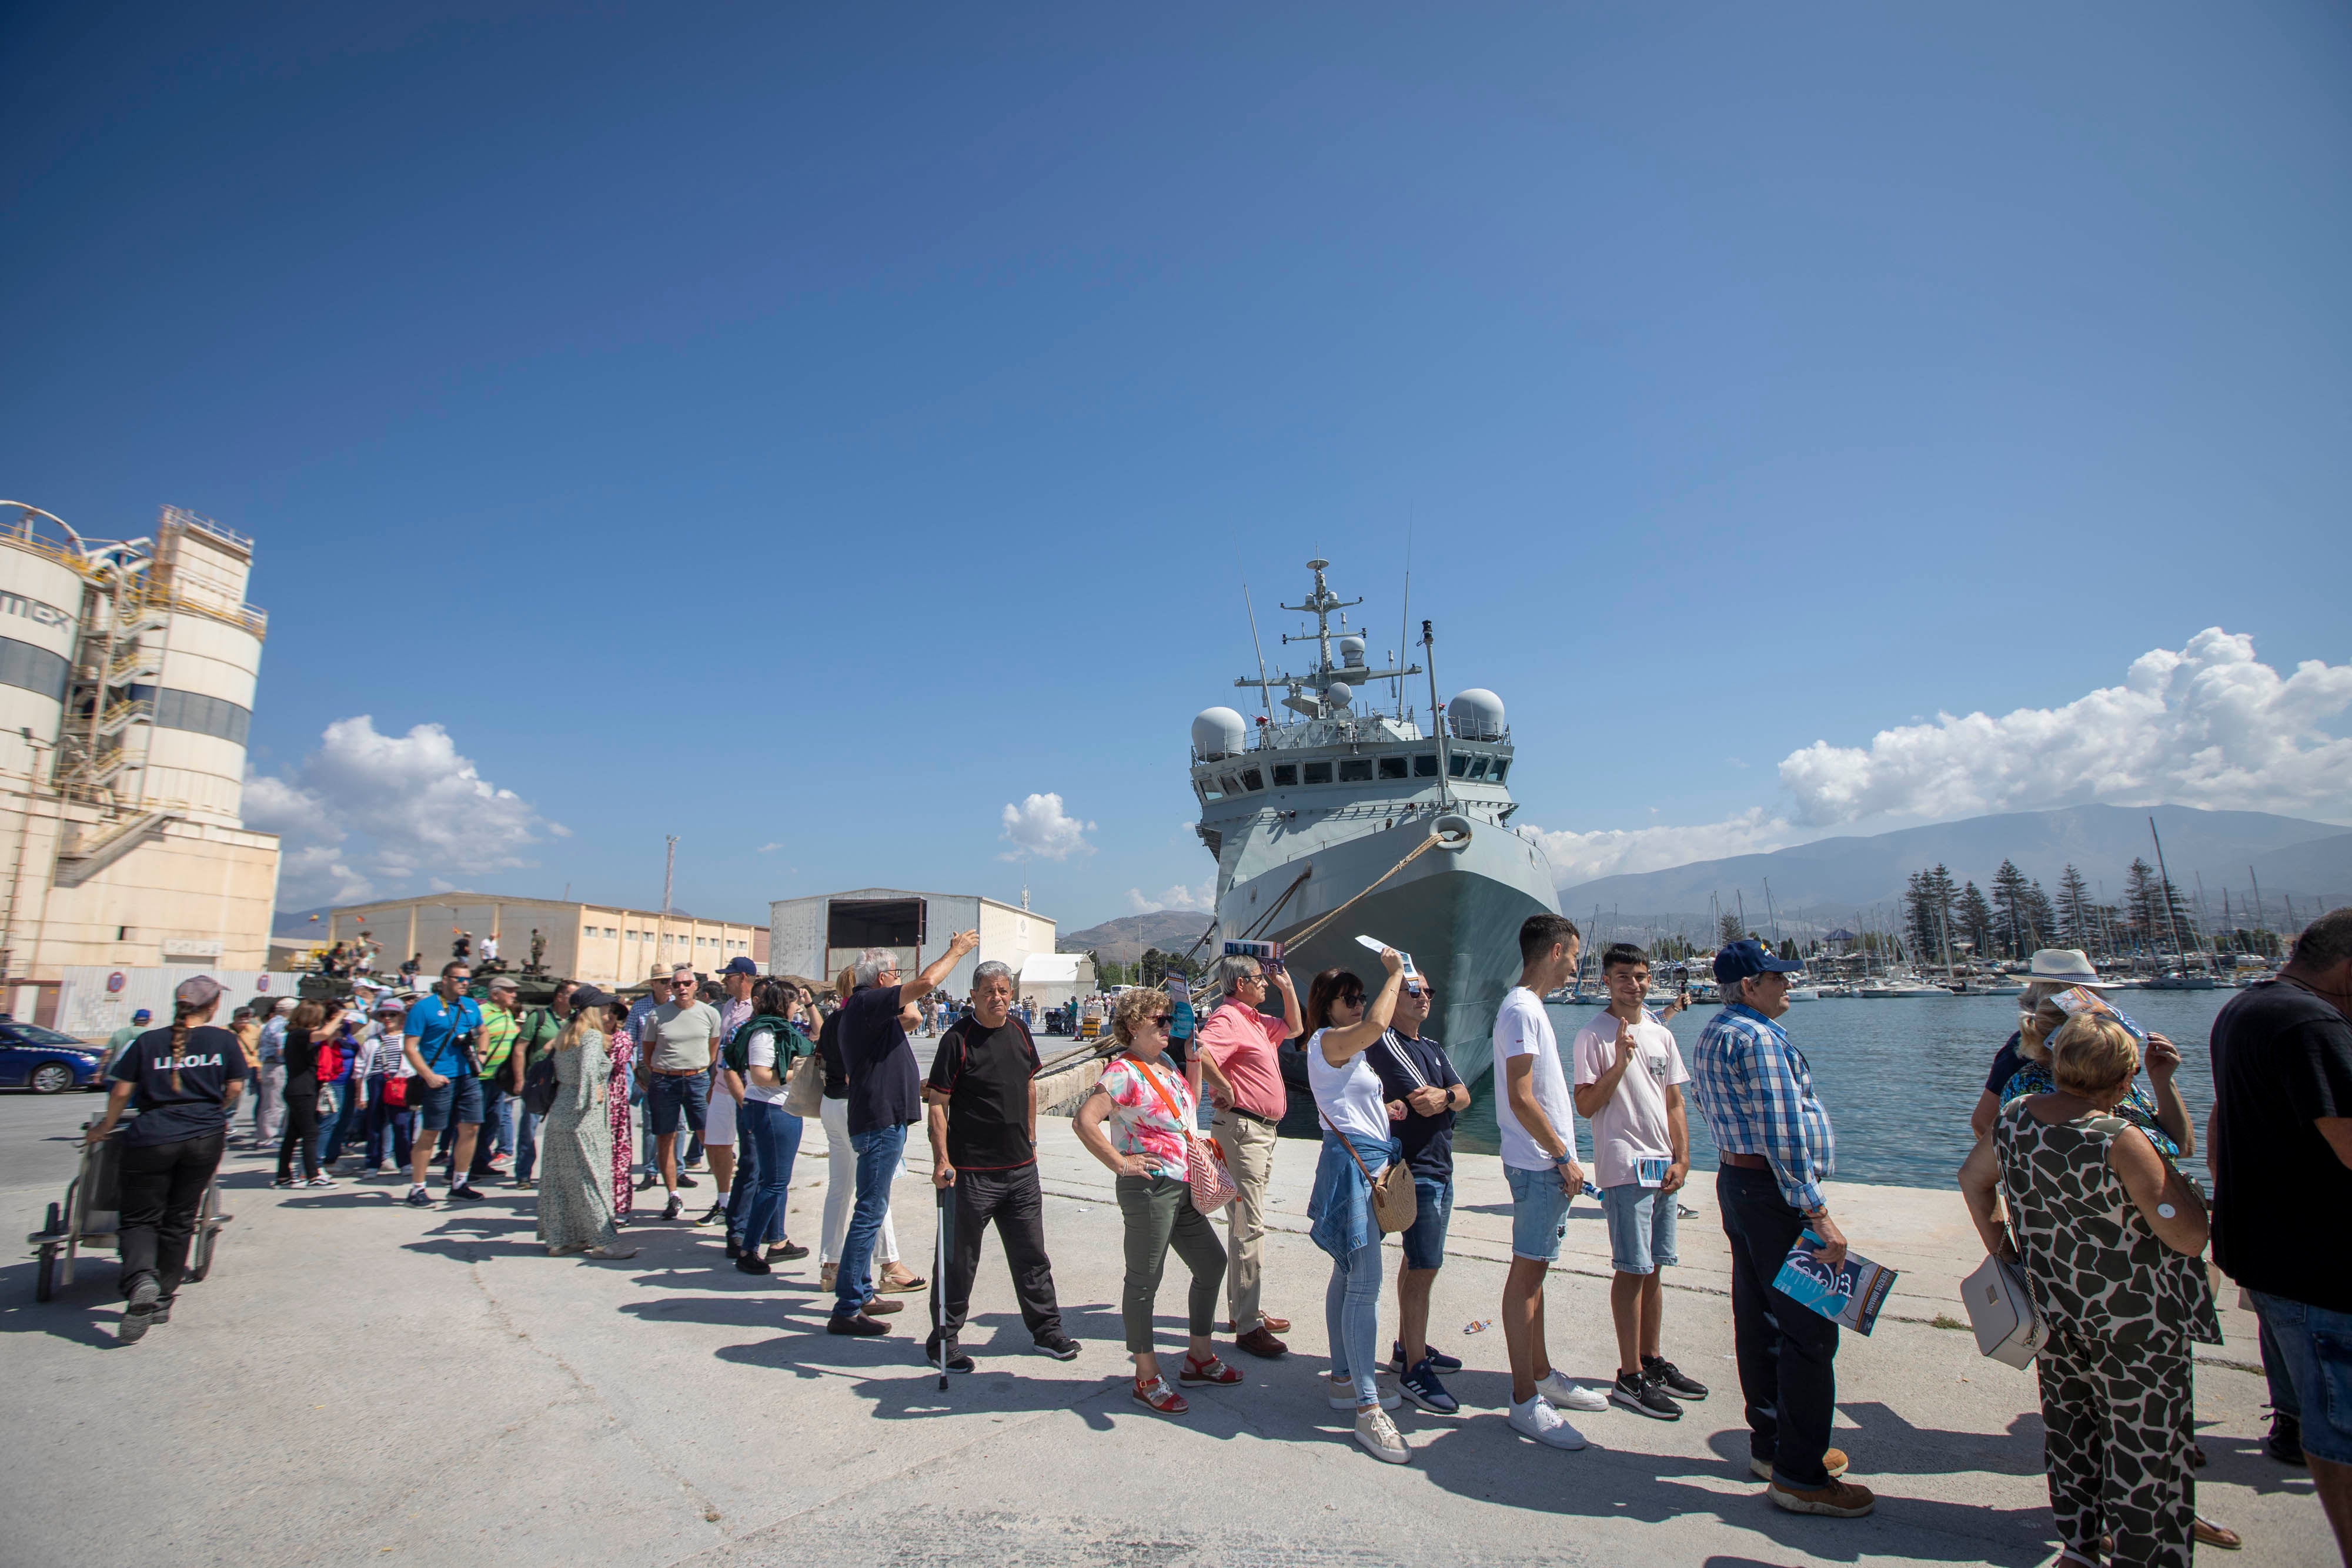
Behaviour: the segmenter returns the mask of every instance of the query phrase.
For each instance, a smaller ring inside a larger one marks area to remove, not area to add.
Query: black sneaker
[[[486,1196],[472,1186],[469,1180],[452,1186],[448,1190],[449,1198],[466,1200],[482,1200]]]
[[[1706,1386],[1689,1377],[1672,1363],[1661,1357],[1643,1356],[1643,1368],[1644,1375],[1662,1385],[1665,1391],[1678,1400],[1688,1402],[1703,1401],[1709,1394]]]
[[[681,1171],[677,1178],[677,1186],[681,1189],[693,1189],[698,1185],[690,1176]]]
[[[640,1192],[648,1191],[657,1184],[658,1177],[656,1173],[650,1171],[637,1183],[635,1190]]]
[[[1433,1347],[1425,1345],[1424,1358],[1434,1371],[1448,1375],[1460,1372],[1465,1364],[1458,1358],[1445,1354]],[[1390,1370],[1401,1376],[1408,1370],[1401,1340],[1392,1343]]]
[[[828,1320],[827,1333],[862,1337],[871,1337],[888,1334],[888,1326],[863,1313],[849,1317],[834,1316]]]
[[[768,1248],[765,1254],[770,1261],[794,1261],[807,1258],[810,1249],[806,1246],[793,1243],[787,1240]]]
[[[1681,1418],[1682,1408],[1664,1393],[1662,1385],[1644,1374],[1620,1372],[1607,1396],[1609,1402],[1654,1419],[1672,1421]]]
[[[2300,1467],[2307,1464],[2301,1441],[2299,1416],[2276,1412],[2273,1416],[2270,1433],[2264,1444],[2265,1450],[2272,1458],[2284,1464]]]
[[[734,1267],[738,1271],[754,1275],[766,1275],[772,1272],[770,1265],[762,1259],[754,1254],[739,1254],[734,1260]]]
[[[429,1208],[433,1207],[433,1201],[427,1189],[424,1186],[413,1185],[404,1201],[409,1206],[414,1207]]]
[[[134,1304],[126,1309],[118,1325],[118,1343],[126,1344],[135,1343],[144,1335],[155,1320],[152,1307]]]
[[[669,1197],[662,1217],[666,1220],[675,1221],[681,1217],[683,1208],[682,1200],[674,1193]]]
[[[743,1255],[741,1249],[736,1241],[730,1237],[726,1242],[724,1248],[725,1256],[731,1260],[736,1259]]]
[[[1055,1332],[1038,1339],[1035,1343],[1038,1350],[1059,1361],[1074,1360],[1079,1354],[1080,1345],[1065,1333]]]
[[[927,1340],[924,1349],[925,1364],[934,1367],[944,1365],[945,1370],[951,1373],[969,1374],[974,1370],[975,1364],[970,1355],[962,1352],[959,1343],[952,1339],[947,1341],[945,1363],[940,1360],[940,1343],[935,1336]]]
[[[695,1221],[698,1225],[708,1225],[723,1222],[729,1216],[726,1202],[722,1199],[717,1202]]]

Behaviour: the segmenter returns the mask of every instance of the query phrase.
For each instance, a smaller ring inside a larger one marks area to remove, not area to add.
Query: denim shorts
[[[2352,1465],[2352,1313],[2333,1311],[2253,1291],[2252,1295],[2263,1320],[2278,1344],[2300,1405],[2303,1447],[2307,1454],[2336,1464]]]
[[[1676,1197],[1657,1188],[1630,1184],[1603,1188],[1602,1201],[1610,1236],[1613,1270],[1621,1274],[1648,1275],[1659,1268],[1678,1265],[1675,1241],[1677,1207]]]
[[[1416,1176],[1414,1185],[1417,1201],[1416,1220],[1401,1236],[1405,1268],[1414,1270],[1442,1269],[1454,1193],[1452,1182],[1441,1182]]]
[[[1564,1189],[1557,1168],[1531,1171],[1506,1166],[1506,1174],[1513,1198],[1512,1250],[1514,1257],[1550,1262],[1557,1260],[1563,1240],[1571,1195]]]
[[[449,1075],[438,1089],[424,1085],[421,1080],[411,1079],[410,1094],[417,1097],[418,1124],[422,1130],[439,1131],[454,1124],[478,1126],[484,1121],[484,1100],[479,1078],[470,1074]]]
[[[699,1134],[705,1126],[707,1101],[709,1091],[709,1074],[707,1071],[692,1073],[649,1073],[646,1088],[648,1130],[656,1136],[676,1134],[682,1118],[689,1131]]]

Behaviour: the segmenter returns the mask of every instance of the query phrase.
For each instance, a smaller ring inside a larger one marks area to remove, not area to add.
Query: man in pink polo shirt
[[[1258,1010],[1267,993],[1269,979],[1252,957],[1229,956],[1222,958],[1215,977],[1223,993],[1220,1003],[1198,1030],[1195,1045],[1215,1109],[1213,1128],[1225,1153],[1238,1192],[1229,1208],[1228,1326],[1241,1349],[1265,1358],[1279,1357],[1287,1348],[1275,1333],[1290,1328],[1289,1321],[1268,1316],[1261,1309],[1264,1209],[1277,1127],[1288,1103],[1276,1057],[1279,1045],[1305,1032],[1301,1009],[1290,977],[1278,963],[1270,978],[1282,998],[1283,1018],[1276,1019]]]

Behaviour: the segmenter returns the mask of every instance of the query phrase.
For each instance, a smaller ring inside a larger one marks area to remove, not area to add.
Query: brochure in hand
[[[1868,1336],[1899,1272],[1872,1261],[1849,1249],[1841,1268],[1832,1271],[1816,1252],[1824,1244],[1819,1236],[1808,1228],[1788,1254],[1774,1281],[1775,1288],[1833,1322]]]

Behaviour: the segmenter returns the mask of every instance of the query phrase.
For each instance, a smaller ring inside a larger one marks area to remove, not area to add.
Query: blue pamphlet
[[[1801,1304],[1843,1326],[1868,1336],[1899,1272],[1865,1259],[1849,1249],[1843,1263],[1833,1272],[1815,1251],[1825,1244],[1809,1228],[1788,1254],[1774,1281],[1774,1287]]]

